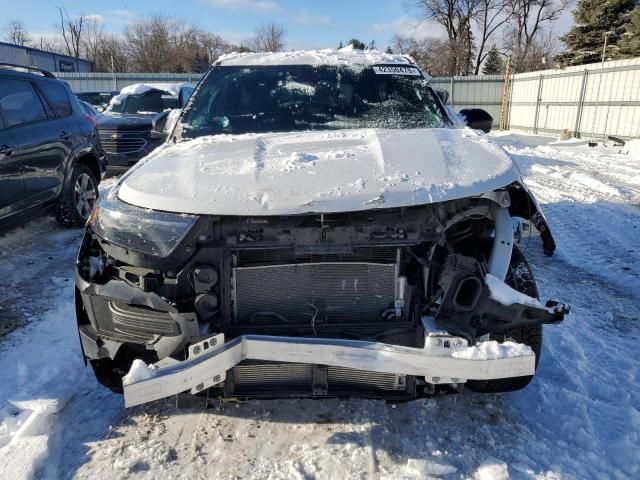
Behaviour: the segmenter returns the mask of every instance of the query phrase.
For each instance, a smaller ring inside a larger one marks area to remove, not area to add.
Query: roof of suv
[[[220,56],[214,64],[216,66],[257,66],[280,65],[339,65],[361,67],[379,64],[416,65],[415,61],[408,55],[389,54],[375,50],[364,50],[354,49],[352,45],[339,49],[331,49],[281,52],[273,53],[233,53]]]
[[[56,78],[52,73],[46,70],[31,66],[26,66],[8,63],[0,62],[0,70],[11,72],[18,74],[24,74],[41,76],[49,78]]]

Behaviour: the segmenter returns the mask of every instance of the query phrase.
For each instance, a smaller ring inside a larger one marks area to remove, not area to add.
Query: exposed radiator
[[[249,396],[305,396],[318,395],[318,391],[314,391],[314,365],[291,363],[267,363],[247,362],[234,367],[229,378],[230,382],[230,395]],[[349,395],[360,396],[383,396],[387,395],[396,396],[412,393],[414,384],[413,377],[382,373],[364,371],[339,367],[326,367],[326,391],[320,395],[331,396]]]
[[[355,262],[345,263],[325,263],[310,263],[234,268],[232,299],[236,324],[308,324],[314,322],[318,324],[332,324],[350,322],[363,322],[381,320],[384,314],[394,307],[396,282],[396,264]]]

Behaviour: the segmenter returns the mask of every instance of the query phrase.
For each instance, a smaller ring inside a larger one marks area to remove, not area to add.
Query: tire
[[[514,245],[509,269],[505,283],[516,290],[529,296],[539,299],[538,289],[531,269],[522,252]],[[543,336],[543,326],[538,324],[515,328],[503,333],[490,335],[491,340],[502,342],[509,340],[528,345],[535,354],[535,366],[537,370],[541,353]],[[522,376],[509,378],[489,380],[470,380],[465,384],[470,390],[481,393],[500,393],[516,391],[526,387],[532,380],[534,376]]]
[[[94,374],[98,382],[110,390],[114,393],[123,394],[122,376],[126,374],[126,372],[116,370],[116,365],[114,361],[108,358],[104,359],[92,360],[90,362],[94,372]]]
[[[79,164],[74,167],[69,180],[63,188],[56,211],[56,217],[59,223],[66,227],[77,227],[84,226],[89,218],[94,205],[98,197],[98,183],[91,169],[87,165]]]

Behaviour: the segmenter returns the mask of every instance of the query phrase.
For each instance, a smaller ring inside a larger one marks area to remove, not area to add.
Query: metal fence
[[[640,58],[579,66],[512,75],[509,84],[509,93],[504,103],[504,112],[507,128],[527,131],[532,133],[555,135],[567,130],[577,137],[591,137],[602,138],[608,135],[627,137],[640,137]],[[498,125],[503,104],[504,77],[498,75],[462,77],[440,77],[430,79],[433,86],[449,91],[449,101],[455,110],[471,107],[484,108],[494,117],[494,126]],[[161,82],[191,81],[196,82],[201,78],[201,74],[85,73],[57,73],[59,77],[67,81],[76,92],[118,90],[130,84],[148,81]]]
[[[110,73],[71,73],[59,72],[55,73],[56,77],[65,80],[71,87],[73,91],[77,93],[86,92],[96,92],[119,91],[126,86],[138,83],[151,82],[192,82],[197,83],[201,78],[203,74],[191,73],[118,73],[114,74]]]
[[[572,67],[560,70],[550,70],[515,75],[512,79],[508,113],[508,122],[509,128],[529,131],[533,133],[554,134],[567,130],[577,137],[589,137],[602,138],[609,134],[624,137],[640,137],[640,58],[616,61]]]
[[[494,120],[494,125],[498,125],[502,99],[502,94],[504,83],[504,77],[501,75],[484,75],[480,76],[433,77],[430,82],[435,88],[439,88],[449,92],[449,102],[453,108],[457,111],[467,108],[475,107],[484,109],[491,114]]]
[[[631,59],[513,75],[510,79],[509,92],[505,104],[506,126],[510,129],[527,131],[532,133],[555,135],[567,130],[575,137],[588,137],[603,138],[609,135],[624,137],[640,137],[640,58]],[[486,109],[494,118],[494,125],[498,125],[502,103],[504,80],[502,76],[469,76],[471,77],[433,78],[431,84],[449,92],[451,105],[457,110],[468,107],[476,107]]]

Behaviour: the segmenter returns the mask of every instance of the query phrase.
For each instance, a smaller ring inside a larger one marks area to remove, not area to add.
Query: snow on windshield
[[[215,67],[206,77],[183,120],[179,134],[183,137],[192,138],[204,135],[371,128],[430,128],[447,126],[451,123],[427,81],[416,67],[411,65],[402,66],[384,65],[366,68],[358,72],[341,66],[325,65],[266,65],[268,66],[237,67],[229,66]]]

